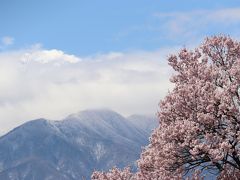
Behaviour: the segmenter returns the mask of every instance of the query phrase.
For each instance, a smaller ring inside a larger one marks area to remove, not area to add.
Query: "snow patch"
[[[100,143],[97,143],[95,147],[94,148],[94,154],[97,160],[98,162],[99,160],[106,152],[104,145]]]
[[[79,138],[75,138],[77,139],[75,140],[78,145],[85,145],[86,143],[85,139],[81,137],[77,137]]]

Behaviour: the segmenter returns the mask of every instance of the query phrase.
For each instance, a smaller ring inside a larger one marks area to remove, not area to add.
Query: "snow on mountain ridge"
[[[125,137],[132,137],[134,133],[136,137],[139,137],[136,139],[137,138],[133,139],[139,141],[139,139],[144,137],[146,136],[145,132],[142,131],[136,128],[135,125],[119,114],[113,111],[104,109],[106,110],[87,110],[79,112],[80,113],[73,114],[64,119],[65,122],[74,121],[81,122],[81,125],[93,130],[97,133],[103,134],[110,137],[120,136]]]
[[[144,131],[147,133],[151,133],[153,130],[154,129],[158,126],[158,121],[157,117],[148,115],[149,116],[145,115],[138,115],[134,114],[136,115],[132,115],[128,117],[127,116],[127,120],[129,120],[132,124],[139,129],[140,129]]]
[[[0,138],[0,160],[1,164],[0,179],[10,179],[10,174],[15,174],[14,179],[20,179],[27,180],[39,175],[38,179],[45,179],[52,176],[52,179],[59,179],[68,180],[81,179],[83,175],[89,179],[91,173],[94,169],[99,170],[106,170],[115,165],[121,168],[128,165],[134,165],[134,161],[138,159],[141,151],[141,147],[147,144],[149,134],[138,128],[127,119],[114,111],[106,110],[89,110],[71,115],[60,121],[50,121],[45,119],[41,119],[30,121],[14,129]]]

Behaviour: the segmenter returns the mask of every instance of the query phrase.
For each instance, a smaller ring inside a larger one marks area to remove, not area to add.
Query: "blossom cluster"
[[[170,80],[175,85],[173,90],[159,103],[160,109],[158,113],[159,123],[159,127],[155,129],[150,138],[150,143],[141,154],[141,158],[138,161],[138,172],[133,174],[127,169],[122,171],[114,169],[107,173],[94,172],[93,177],[97,177],[96,179],[120,179],[151,179],[155,180],[181,179],[191,172],[193,180],[201,179],[201,172],[212,171],[218,173],[218,179],[238,179],[240,176],[240,42],[234,40],[226,36],[216,36],[206,39],[202,45],[194,50],[183,49],[176,55],[172,55],[168,57],[169,64],[176,71]]]

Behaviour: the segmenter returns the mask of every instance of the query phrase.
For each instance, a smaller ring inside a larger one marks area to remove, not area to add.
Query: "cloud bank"
[[[58,119],[63,118],[71,113],[90,108],[109,108],[126,115],[137,113],[140,114],[153,114],[157,112],[159,100],[164,97],[171,86],[168,80],[171,73],[170,67],[167,65],[166,56],[171,52],[167,49],[151,52],[145,52],[141,51],[128,53],[114,52],[85,57],[79,57],[65,53],[57,49],[48,50],[44,49],[37,45],[31,48],[22,50],[0,53],[0,132],[2,134],[28,120],[34,119],[42,117],[52,119]]]

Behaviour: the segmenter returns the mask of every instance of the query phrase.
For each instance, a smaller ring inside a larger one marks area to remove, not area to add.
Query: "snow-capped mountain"
[[[137,128],[141,130],[146,132],[148,135],[157,127],[159,123],[157,117],[150,116],[144,115],[132,115],[127,118],[136,128]]]
[[[71,180],[86,178],[89,179],[93,170],[106,170],[114,166],[123,167],[129,165],[134,166],[135,161],[139,158],[142,147],[148,143],[149,131],[144,128],[145,121],[154,122],[153,118],[139,118],[140,127],[136,121],[137,118],[126,118],[115,112],[108,110],[89,110],[70,115],[66,118],[60,121],[52,121],[41,119],[30,121],[14,129],[0,138],[0,179],[27,180],[37,179],[42,180],[46,179]]]

